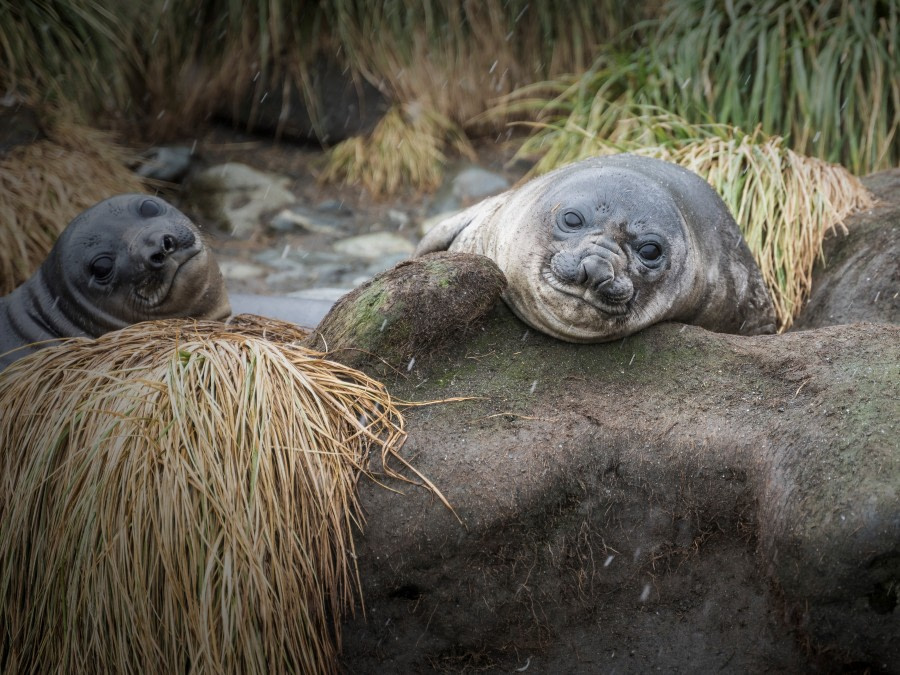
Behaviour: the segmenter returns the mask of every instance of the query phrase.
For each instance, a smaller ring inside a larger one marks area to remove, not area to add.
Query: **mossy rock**
[[[406,368],[473,330],[491,307],[495,305],[506,285],[505,277],[493,261],[483,256],[442,252],[402,262],[341,298],[310,336],[306,345],[327,352],[331,357],[349,365],[384,364],[394,368]]]

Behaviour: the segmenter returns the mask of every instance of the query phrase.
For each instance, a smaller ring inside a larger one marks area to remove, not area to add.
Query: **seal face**
[[[510,285],[504,297],[515,313],[532,327],[569,342],[597,342],[621,338],[659,321],[674,320],[696,324],[713,330],[751,334],[775,331],[774,311],[761,276],[725,204],[702,178],[674,164],[640,156],[621,155],[588,159],[557,170],[476,205],[438,224],[420,243],[416,255],[443,249],[483,254],[494,259],[506,275]]]
[[[222,320],[231,313],[221,272],[194,224],[182,213],[158,197],[137,194],[117,195],[101,202],[80,214],[68,225],[37,272],[21,286],[0,301],[0,353],[34,342],[74,336],[94,337],[139,321],[163,318],[190,317]],[[6,363],[25,354],[27,350],[19,350],[1,359]]]

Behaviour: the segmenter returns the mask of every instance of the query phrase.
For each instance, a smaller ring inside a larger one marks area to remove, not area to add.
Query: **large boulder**
[[[268,76],[265,84],[254,82],[238,95],[235,103],[220,105],[218,112],[219,116],[249,130],[293,140],[331,145],[355,135],[366,133],[374,127],[388,109],[390,103],[379,90],[363,78],[352,74],[348,69],[328,54],[320,53],[307,67],[305,85],[297,78],[283,71]]]
[[[409,351],[385,349],[365,367],[386,378],[395,397],[415,402],[467,399],[408,409],[406,455],[441,489],[456,511],[451,512],[426,491],[410,487],[399,493],[364,484],[360,495],[368,521],[357,546],[366,610],[344,625],[343,657],[347,672],[430,672],[435,669],[552,672],[713,672],[798,672],[849,667],[881,672],[900,669],[897,596],[900,579],[900,465],[898,461],[900,327],[863,323],[759,338],[717,334],[692,326],[661,324],[613,344],[566,344],[527,329],[500,303],[481,328],[409,363]]]
[[[846,223],[847,232],[836,233],[826,239],[822,258],[813,270],[813,285],[810,299],[794,325],[795,329],[802,329],[862,321],[900,324],[900,168],[865,177],[862,181],[877,199],[876,206],[871,210],[855,214]]]

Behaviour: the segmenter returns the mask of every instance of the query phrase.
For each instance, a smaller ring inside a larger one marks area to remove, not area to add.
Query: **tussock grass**
[[[720,2],[716,0],[688,0],[667,3],[654,30],[649,23],[644,30],[649,36],[644,44],[619,41],[604,48],[588,71],[522,87],[502,100],[488,116],[520,113],[551,126],[551,132],[538,132],[531,146],[540,145],[548,156],[547,165],[570,152],[571,146],[580,144],[582,130],[606,138],[616,132],[623,119],[644,120],[634,109],[653,105],[692,124],[718,123],[783,137],[788,147],[800,153],[843,164],[858,174],[891,167],[900,162],[900,31],[900,4],[886,0],[779,0]],[[558,132],[561,128],[572,131],[574,138]]]
[[[570,117],[561,127],[545,126],[542,139],[561,137],[535,166],[536,174],[592,155],[630,152],[672,161],[699,174],[713,186],[731,210],[764,277],[775,305],[780,331],[789,328],[811,292],[813,266],[822,253],[822,242],[827,233],[843,228],[842,221],[854,211],[872,206],[873,198],[858,179],[841,166],[802,155],[789,148],[783,138],[765,135],[759,128],[751,135],[723,124],[693,125],[674,115],[663,113],[655,108],[636,106],[614,106],[610,113],[582,120],[587,128],[578,128]],[[541,139],[532,136],[523,148],[523,152],[539,150]]]
[[[229,106],[237,107],[248,96],[258,103],[275,82],[283,79],[285,84],[299,87],[311,109],[316,110],[308,69],[319,50],[325,48],[328,40],[319,3],[281,0],[256,0],[250,3],[231,0],[205,0],[201,2],[177,2],[154,0],[151,7],[137,22],[135,39],[142,54],[142,86],[146,88],[147,131],[151,136],[163,138],[189,133],[199,123]]]
[[[383,474],[397,475],[388,465],[405,438],[402,416],[382,385],[353,369],[323,360],[320,353],[259,338],[223,324],[174,320],[141,324],[92,340],[76,339],[64,348],[47,348],[16,362],[0,375],[0,631],[0,668],[7,672],[47,669],[63,672],[335,672],[340,645],[340,621],[358,590],[352,530],[362,526],[355,488],[374,451]]]
[[[0,295],[8,293],[28,278],[44,259],[58,236],[74,216],[99,201],[117,193],[146,191],[139,179],[125,166],[131,158],[127,150],[116,144],[110,134],[66,121],[63,115],[56,115],[47,132],[48,138],[27,145],[14,148],[5,156],[0,156]]]
[[[341,182],[360,185],[376,198],[386,198],[407,187],[417,190],[430,190],[440,185],[446,160],[445,149],[448,145],[455,151],[474,159],[474,152],[459,128],[442,115],[416,104],[402,105],[390,109],[368,137],[353,137],[334,146],[328,153],[325,166],[319,177],[322,182]]]
[[[858,179],[841,166],[795,153],[780,137],[762,138],[752,135],[737,135],[730,138],[711,138],[689,142],[674,150],[662,146],[644,151],[675,162],[703,176],[720,194],[734,215],[767,283],[774,303],[780,331],[788,330],[811,293],[813,265],[822,255],[822,242],[827,233],[843,229],[843,220],[853,212],[872,206],[874,200]]]
[[[0,0],[0,91],[7,93],[14,92],[58,104],[79,101],[70,111],[88,114],[93,112],[118,110],[127,106],[130,97],[129,79],[138,63],[137,55],[130,38],[136,7],[126,3],[116,3],[115,9],[98,0],[67,0],[63,2],[23,2],[19,0]]]
[[[647,100],[697,122],[696,111],[707,112],[715,121],[752,130],[759,124],[765,132],[785,136],[794,151],[841,163],[856,173],[885,169],[900,163],[900,5],[894,0],[740,0],[724,3],[715,0],[693,0],[669,3],[655,37],[648,42],[656,76],[648,81]]]
[[[468,130],[482,125],[484,119],[476,119],[497,97],[539,79],[582,70],[592,60],[596,47],[655,12],[661,2],[645,0],[629,3],[569,0],[547,3],[524,0],[492,0],[460,3],[413,0],[388,0],[379,4],[357,0],[336,0],[326,12],[327,22],[336,43],[341,45],[348,63],[375,83],[382,83],[396,102],[419,101]]]
[[[582,69],[590,60],[597,44],[607,40],[649,13],[660,3],[648,0],[627,4],[609,2],[587,3],[571,0],[550,4],[511,0],[492,0],[476,3],[448,3],[414,0],[391,0],[381,3],[339,0],[326,9],[326,23],[350,66],[381,87],[397,105],[367,139],[353,138],[331,149],[322,179],[362,183],[371,194],[385,198],[408,186],[416,190],[431,190],[439,185],[443,170],[443,149],[447,144],[466,155],[471,153],[464,134],[480,135],[499,132],[508,119],[520,119],[519,111],[509,109],[500,114],[484,115],[497,98],[538,79]]]

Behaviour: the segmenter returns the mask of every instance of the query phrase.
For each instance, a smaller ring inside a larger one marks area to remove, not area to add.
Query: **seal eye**
[[[573,231],[578,230],[584,227],[585,223],[584,219],[580,213],[574,210],[567,210],[562,212],[559,218],[559,224],[564,231]]]
[[[642,259],[649,262],[656,262],[662,255],[662,249],[657,243],[649,242],[640,246],[637,251]]]
[[[109,280],[112,274],[114,267],[114,261],[112,257],[104,255],[96,258],[90,263],[90,271],[92,276],[96,281],[105,282]]]
[[[159,215],[163,212],[160,206],[155,200],[145,199],[140,205],[138,210],[142,217],[151,218]]]

